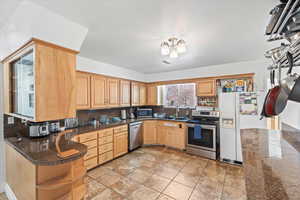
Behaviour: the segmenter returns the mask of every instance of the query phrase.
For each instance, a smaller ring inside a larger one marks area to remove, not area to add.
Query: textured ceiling
[[[81,56],[135,70],[140,72],[149,73],[178,70],[227,63],[261,59],[265,50],[269,48],[264,36],[265,27],[268,20],[268,13],[277,1],[273,0],[254,0],[250,1],[232,0],[221,1],[217,0],[206,1],[202,0],[100,0],[91,0],[87,1],[77,0],[30,0],[64,16],[88,28],[89,32],[81,48]],[[186,40],[188,49],[187,53],[177,59],[167,59],[172,64],[168,65],[162,63],[163,58],[160,54],[160,42],[172,36],[176,36]]]

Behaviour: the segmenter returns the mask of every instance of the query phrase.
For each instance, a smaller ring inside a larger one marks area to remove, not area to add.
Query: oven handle
[[[195,124],[191,124],[187,123],[186,126],[189,127],[193,128],[197,125],[199,125],[203,128],[211,129],[215,129],[217,127],[214,125],[209,125]]]

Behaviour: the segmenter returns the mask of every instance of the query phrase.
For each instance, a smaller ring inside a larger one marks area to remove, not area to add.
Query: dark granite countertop
[[[119,122],[96,126],[85,126],[72,129],[69,129],[67,134],[61,138],[60,143],[60,147],[63,152],[70,149],[75,149],[79,151],[79,153],[73,156],[66,158],[61,158],[57,156],[58,153],[55,144],[56,138],[58,134],[52,134],[49,136],[41,138],[36,138],[20,137],[22,141],[18,141],[18,138],[14,137],[10,137],[5,139],[6,143],[13,147],[16,150],[35,165],[54,165],[61,164],[75,160],[80,158],[85,155],[87,151],[87,147],[84,145],[73,141],[70,139],[76,135],[99,130],[118,126],[140,121],[149,120],[158,120],[180,122],[185,122],[188,120],[159,119],[161,118],[145,118],[141,119],[133,119],[123,120]]]
[[[299,200],[300,198],[300,132],[286,129],[282,131],[269,130],[263,129],[245,129],[241,131],[241,137],[246,185],[248,200]]]
[[[71,138],[77,134],[72,133],[68,133],[61,137],[59,144],[61,151],[67,151],[65,150],[75,149],[80,152],[76,154],[66,158],[62,158],[58,156],[58,152],[56,146],[56,139],[58,134],[52,134],[49,136],[40,138],[16,137],[10,137],[5,139],[6,143],[12,147],[27,159],[36,165],[57,165],[76,160],[84,156],[87,152],[87,148],[85,145],[72,141]]]

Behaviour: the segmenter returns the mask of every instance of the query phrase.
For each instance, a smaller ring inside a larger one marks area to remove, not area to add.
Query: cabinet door
[[[121,80],[120,83],[120,105],[123,106],[130,106],[130,81]]]
[[[182,150],[186,149],[185,148],[186,143],[185,140],[186,142],[185,131],[187,129],[183,128],[174,128],[174,130],[172,132],[172,147]]]
[[[115,158],[127,153],[128,151],[128,134],[126,131],[125,133],[121,133],[117,134],[114,135],[114,158]]]
[[[91,77],[91,107],[94,108],[101,108],[105,107],[107,103],[106,92],[106,78],[101,76],[93,75]]]
[[[166,142],[167,128],[163,126],[157,126],[157,143],[160,145],[165,145]]]
[[[140,105],[140,96],[139,98],[140,94],[139,85],[138,83],[134,83],[133,81],[131,88],[132,86],[132,95],[131,100],[132,98],[132,104],[133,106],[137,106]]]
[[[216,94],[216,83],[214,79],[211,79],[207,80],[202,80],[197,82],[197,96],[215,96]]]
[[[147,105],[158,105],[157,96],[157,86],[148,86],[147,89]]]
[[[90,104],[90,83],[91,85],[90,79],[90,75],[86,73],[77,72],[76,75],[76,81],[77,99],[76,98],[77,105],[77,109],[89,109],[91,105]]]
[[[157,144],[157,122],[155,121],[144,121],[143,126],[143,143],[146,144]]]
[[[140,92],[139,97],[139,104],[142,105],[146,105],[147,101],[146,103],[146,96],[147,90],[145,85],[141,84],[140,83],[139,90],[139,94]]]
[[[115,107],[119,106],[119,80],[117,79],[107,79],[107,94],[108,106],[111,107]]]

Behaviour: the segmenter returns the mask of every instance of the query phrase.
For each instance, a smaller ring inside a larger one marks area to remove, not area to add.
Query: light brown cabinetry
[[[186,138],[185,137],[186,128],[185,123],[176,122],[164,121],[159,121],[158,124],[157,132],[158,144],[167,146],[183,150],[184,149],[185,149]]]
[[[197,96],[216,96],[216,80],[214,79],[206,79],[204,80],[200,80],[196,83],[197,85],[196,89]]]
[[[56,120],[67,118],[71,118],[76,116],[76,74],[75,70],[76,64],[76,56],[77,52],[49,43],[35,39],[33,39],[17,51],[5,59],[3,60],[4,66],[4,97],[5,113],[36,122]]]
[[[117,79],[113,79],[107,78],[103,76],[97,75],[92,75],[91,78],[91,108],[98,108],[115,107],[119,106],[119,80]]]
[[[142,84],[139,84],[139,91],[140,89],[139,96],[139,105],[146,105],[147,103],[147,90],[146,85]]]
[[[76,200],[83,199],[86,193],[86,185],[84,181],[86,170],[83,163],[83,158],[63,164],[46,166],[40,165],[35,165],[25,158],[13,148],[6,143],[6,181],[18,199],[27,200],[52,200],[61,199]]]
[[[157,131],[157,121],[155,120],[152,120],[148,121],[144,121],[143,124],[143,144],[147,145],[152,144],[158,144]]]
[[[113,159],[113,143],[114,145],[113,138],[113,128],[108,128],[110,129],[105,129],[98,132],[98,148],[98,158],[99,162],[98,163],[99,165],[104,163],[108,161]]]
[[[117,128],[114,128],[114,158],[118,157],[127,153],[128,151],[128,127],[126,124],[125,126],[121,126]]]
[[[120,106],[124,106],[125,107],[130,106],[131,101],[129,100],[131,100],[130,91],[131,88],[130,81],[122,80],[120,82]]]
[[[102,76],[98,75],[92,75],[91,78],[91,108],[102,108],[106,107],[107,103],[108,103],[106,95],[106,86],[107,88],[106,78]]]
[[[76,100],[77,104],[77,109],[88,109],[91,107],[91,103],[90,99],[91,95],[90,93],[91,89],[90,87],[91,83],[90,77],[91,78],[90,74],[81,72],[77,72],[76,75],[76,90],[77,96]]]
[[[148,85],[147,88],[147,105],[158,105],[157,87],[156,85]]]
[[[139,83],[133,82],[131,84],[131,96],[132,106],[139,106],[140,104],[140,94]]]

